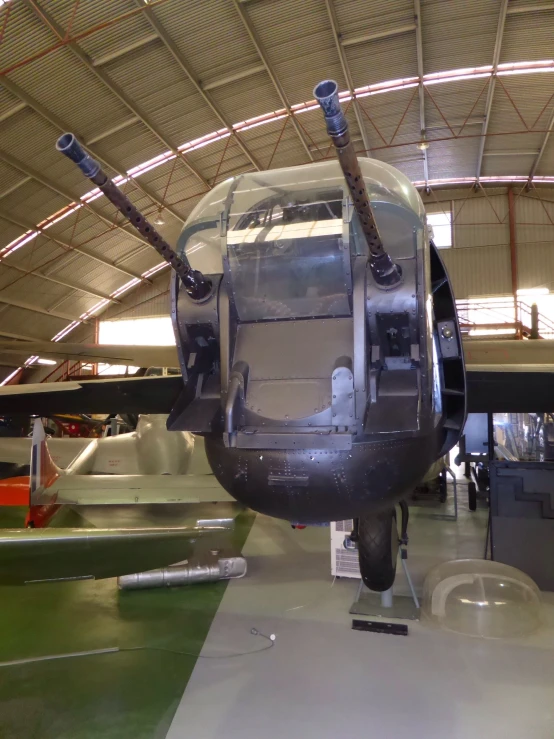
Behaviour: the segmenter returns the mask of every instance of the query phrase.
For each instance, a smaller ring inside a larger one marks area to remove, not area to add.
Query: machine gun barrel
[[[56,149],[77,164],[85,176],[91,180],[129,221],[132,225],[173,269],[179,275],[188,294],[195,300],[202,300],[211,291],[211,282],[200,272],[192,269],[188,263],[180,258],[154,227],[132,203],[129,199],[105,173],[98,162],[86,153],[73,134],[67,132],[59,138],[56,144]]]
[[[328,132],[336,149],[339,161],[349,189],[354,207],[358,215],[370,253],[370,266],[374,279],[378,286],[384,289],[392,289],[401,283],[401,267],[394,263],[384,247],[371,206],[365,183],[353,145],[350,139],[348,124],[340,105],[337,83],[333,80],[324,80],[314,87],[314,95],[323,110]]]

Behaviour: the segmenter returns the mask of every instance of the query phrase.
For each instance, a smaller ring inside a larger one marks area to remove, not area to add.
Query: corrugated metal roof
[[[445,2],[441,0],[427,0],[422,3],[422,24],[424,73],[437,72],[442,70],[484,66],[491,65],[501,3],[497,0],[465,0],[461,2]]]
[[[554,170],[554,137],[550,135],[546,148],[538,166],[536,174],[540,176],[550,176]],[[1,200],[0,205],[1,207]]]
[[[66,48],[61,48],[52,53],[10,73],[9,78],[40,103],[55,112],[57,116],[67,122],[81,137],[88,138],[97,131],[97,120],[101,119],[104,130],[108,129],[129,114],[128,109]],[[55,36],[50,41],[55,41]]]
[[[157,129],[175,145],[179,145],[196,138],[209,131],[219,128],[221,124],[197,92],[192,84],[161,42],[160,40],[145,47],[139,48],[108,64],[104,68],[112,80],[117,83],[134,102],[139,112],[144,112],[155,125]]]
[[[12,111],[19,105],[20,101],[10,93],[4,88],[0,86],[0,119],[6,116],[9,116]]]
[[[355,87],[376,83],[388,79],[392,80],[417,76],[416,41],[414,32],[388,38],[377,39],[369,42],[348,46],[345,51]]]
[[[64,328],[68,324],[67,320],[50,315],[46,315],[14,307],[10,307],[1,313],[2,326],[12,333],[17,333],[38,338],[49,338],[56,333]]]
[[[346,84],[341,69],[325,5],[321,0],[303,0],[300,13],[298,2],[294,0],[281,0],[273,3],[259,2],[246,5],[246,11],[258,33],[268,56],[291,104],[300,103],[312,98],[314,85],[321,77],[330,77],[336,79],[344,90]]]
[[[472,177],[475,173],[475,165],[478,149],[478,139],[463,139],[455,142],[440,141],[431,143],[427,151],[430,180],[436,177]]]
[[[266,72],[260,72],[254,75],[227,84],[211,91],[212,98],[223,112],[234,124],[282,108],[282,103]]]
[[[507,62],[537,60],[552,58],[552,51],[554,20],[554,10],[548,9],[538,12],[528,12],[519,14],[509,15],[506,20],[500,62]],[[532,5],[536,7],[539,3],[532,2]]]
[[[38,223],[67,204],[67,199],[60,195],[44,187],[34,180],[30,180],[0,201],[0,206],[5,213],[12,216],[16,220],[20,219],[24,222]]]
[[[359,37],[371,33],[379,33],[412,23],[414,19],[414,8],[412,0],[373,0],[369,2],[365,0],[343,0],[335,3],[337,16],[340,28],[345,38]],[[386,60],[382,59],[382,64],[386,65]]]
[[[210,0],[200,5],[196,0],[179,0],[179,2],[167,2],[154,9],[155,15],[169,31],[177,46],[199,78],[205,83],[221,79],[247,68],[258,65],[260,61],[230,0]]]
[[[0,86],[0,148],[7,156],[0,160],[0,214],[34,225],[90,190],[92,186],[53,148],[61,125],[71,127],[84,141],[98,138],[93,150],[123,172],[165,152],[168,143],[175,147],[224,128],[219,116],[212,110],[148,23],[147,11],[162,25],[195,78],[210,88],[209,95],[225,120],[233,124],[284,108],[278,85],[292,105],[311,99],[314,84],[323,77],[336,78],[342,90],[347,85],[323,0],[260,0],[240,4],[259,41],[277,85],[266,70],[249,73],[264,64],[231,0],[166,0],[151,7],[130,0],[74,4],[74,0],[41,0],[40,5],[64,31],[70,22],[78,46],[108,79],[103,82],[26,3],[13,2],[0,51],[0,69],[44,110],[34,110]],[[108,225],[116,219],[115,209],[101,198],[52,226],[47,234],[90,251],[106,261],[105,265],[42,237],[31,241],[8,258],[13,265],[44,269],[74,284],[84,283],[97,292],[110,293],[131,279],[108,262],[138,273],[158,263],[157,255],[123,230]],[[405,77],[412,86],[418,71],[413,0],[332,0],[348,69],[357,88]],[[498,76],[481,170],[483,176],[525,175],[530,172],[552,112],[552,73]],[[424,111],[430,179],[475,177],[487,90],[487,79],[465,78],[426,87]],[[421,0],[423,74],[492,65],[500,7],[498,0]],[[152,215],[162,200],[184,219],[206,189],[201,177],[211,182],[254,167],[236,140],[223,138],[185,155],[202,177],[194,176],[182,160],[168,162],[140,176],[137,183],[152,192],[153,199],[131,184],[131,200]],[[423,154],[416,146],[422,135],[417,87],[408,87],[360,98],[361,116],[373,155],[393,164],[414,180],[423,181]],[[551,59],[554,12],[547,10],[508,14],[501,46],[500,63]],[[305,147],[293,125],[280,119],[241,132],[241,142],[262,166],[292,166],[308,161]],[[27,293],[29,302],[49,299],[78,310],[90,308],[96,298],[32,276],[21,276],[12,289]],[[302,137],[316,160],[329,154],[327,134],[318,109],[296,116]],[[506,227],[461,225],[456,228],[456,248],[464,241],[473,247],[451,252],[486,252],[476,244],[495,243]],[[18,325],[32,320],[45,338],[63,327],[58,319],[0,306],[2,320]],[[551,136],[536,173],[553,176],[554,140]],[[22,228],[1,221],[0,249],[22,233]],[[528,248],[537,248],[552,226],[541,223],[535,235],[522,232]],[[352,104],[347,113],[357,151],[365,150]],[[18,273],[0,264],[0,286],[12,282]],[[173,234],[180,228],[179,220],[166,211],[167,230]],[[117,84],[129,100],[126,106],[109,86]],[[469,210],[479,220],[481,203]],[[530,4],[512,0],[510,10]],[[53,116],[62,120],[58,126],[47,121]],[[29,170],[37,171],[36,179],[27,180]]]
[[[65,28],[72,20],[72,33],[79,34],[96,25],[112,21],[119,16],[136,10],[136,3],[132,0],[117,0],[117,2],[98,3],[94,2],[81,2],[75,13],[74,10],[75,4],[70,0],[41,0],[41,6]],[[101,33],[112,33],[108,28]],[[120,25],[111,27],[117,29]]]
[[[168,315],[169,311],[168,301],[169,289],[169,273],[166,272],[155,279],[152,285],[142,285],[135,290],[125,301],[124,305],[111,305],[102,316],[102,320],[110,320],[141,317],[159,316]]]

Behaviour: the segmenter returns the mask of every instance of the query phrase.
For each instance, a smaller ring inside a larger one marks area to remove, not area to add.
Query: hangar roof
[[[60,132],[72,130],[112,176],[121,175],[122,187],[147,215],[162,213],[168,238],[174,238],[197,201],[215,184],[234,173],[300,164],[331,156],[321,115],[313,103],[312,86],[324,77],[338,80],[357,151],[395,165],[420,187],[514,181],[524,186],[554,181],[554,103],[552,43],[554,32],[554,3],[537,0],[225,0],[121,0],[106,2],[77,0],[0,0],[0,337],[60,339],[163,269],[158,256],[121,220],[107,200],[90,198],[91,186],[53,146]]]

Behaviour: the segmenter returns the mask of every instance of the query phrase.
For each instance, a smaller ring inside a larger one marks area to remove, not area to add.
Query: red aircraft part
[[[18,477],[8,478],[0,480],[0,506],[29,506],[29,492],[30,480],[29,476],[20,476]]]

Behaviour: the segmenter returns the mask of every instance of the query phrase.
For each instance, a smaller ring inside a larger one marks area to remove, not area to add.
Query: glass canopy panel
[[[234,300],[240,319],[245,321],[350,315],[349,293],[351,289],[350,256],[347,244],[343,244],[342,188],[312,188],[274,192],[245,211],[238,211],[232,206],[227,234],[227,248]]]

